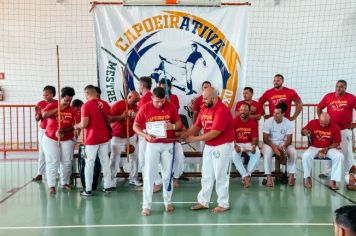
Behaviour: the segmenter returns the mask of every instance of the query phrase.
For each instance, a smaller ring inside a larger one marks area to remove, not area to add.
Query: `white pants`
[[[144,171],[144,175],[143,179],[144,183],[143,188],[143,204],[142,208],[146,208],[150,209],[152,204],[153,186],[155,181],[155,177],[158,172],[159,163],[161,163],[162,170],[161,172],[162,176],[163,188],[163,200],[165,205],[171,204],[171,199],[173,191],[173,186],[171,182],[171,191],[166,190],[169,184],[170,177],[172,170],[173,147],[173,143],[151,143],[147,142],[146,146],[146,150]]]
[[[39,128],[38,131],[38,137],[39,151],[38,164],[38,168],[37,175],[43,175],[45,174],[46,164],[45,159],[45,155],[43,149],[43,145],[42,143],[43,137],[45,133],[45,129]]]
[[[70,177],[72,170],[72,163],[74,148],[74,144],[73,140],[61,141],[58,146],[58,142],[54,140],[49,138],[44,134],[42,145],[43,143],[43,148],[45,155],[47,179],[47,183],[49,187],[55,187],[56,183],[56,177],[58,174],[58,170],[60,166],[60,179],[61,185],[69,184]]]
[[[295,174],[296,172],[296,168],[297,152],[294,146],[290,145],[286,148],[287,156],[288,154],[287,168],[287,172],[290,174]],[[271,173],[272,159],[272,155],[273,157],[274,153],[272,149],[269,145],[263,144],[262,148],[262,152],[264,160],[264,168],[265,174],[270,175]]]
[[[235,149],[233,152],[233,159],[232,159],[238,171],[242,177],[251,176],[252,173],[256,167],[258,163],[261,156],[261,155],[260,151],[258,147],[256,147],[256,151],[254,154],[251,152],[246,153],[249,155],[250,159],[247,166],[247,171],[245,168],[242,161],[241,153],[237,153]],[[251,149],[251,143],[236,143],[243,149]]]
[[[121,158],[121,153],[126,151],[127,139],[125,138],[113,137],[111,140],[111,154],[110,158],[111,178],[111,187],[116,187],[116,178],[118,170],[118,168],[122,166],[121,163],[123,163],[123,159],[125,158]],[[138,136],[134,135],[129,139],[130,144],[134,146],[135,150],[134,153],[133,153],[129,155],[130,165],[130,171],[129,180],[132,181],[136,180],[138,171],[137,153],[138,153],[137,137]]]
[[[103,175],[104,179],[104,188],[110,188],[111,186],[110,159],[108,153],[109,142],[104,143],[96,145],[85,145],[85,152],[86,156],[85,163],[85,175],[86,191],[91,191],[92,189],[93,176],[94,166],[97,155],[98,154],[102,168]]]
[[[183,148],[181,144],[182,143],[176,142],[175,145],[175,157],[173,165],[173,168],[174,178],[179,178],[182,174],[184,170],[184,160],[185,158]]]
[[[345,176],[345,183],[348,184],[349,184],[349,175],[351,174],[347,173]],[[354,174],[355,179],[356,177],[356,175]],[[355,181],[355,185],[356,187],[356,183]]]
[[[342,130],[341,131],[341,144],[340,142],[341,151],[344,157],[344,164],[342,168],[342,172],[346,173],[347,172],[348,173],[354,162],[354,159],[352,147],[352,130],[348,129],[344,129]],[[324,169],[325,167],[324,174],[330,177],[330,173],[332,169],[330,160],[325,162]]]
[[[202,171],[202,175],[201,182],[202,188],[197,197],[198,202],[206,207],[209,207],[212,191],[215,183],[215,188],[218,198],[217,197],[218,206],[225,208],[229,208],[229,177],[234,143],[232,142],[216,146],[210,146],[206,144],[205,145],[203,153]]]
[[[144,137],[140,136],[139,135],[138,144],[139,148],[138,153],[139,168],[141,171],[143,179],[144,178],[145,162],[145,156],[147,151],[146,146],[147,143]],[[161,168],[157,168],[157,173],[156,173],[154,182],[157,186],[158,185],[162,184],[162,180],[160,175],[159,174],[159,169]]]
[[[331,180],[333,180],[339,182],[341,181],[342,166],[343,160],[344,158],[342,153],[336,149],[332,149],[328,150],[326,156],[330,158],[331,160],[332,165],[331,174]],[[311,175],[314,156],[315,158],[321,148],[311,147],[310,147],[303,153],[302,160],[304,174],[304,178],[310,177]]]

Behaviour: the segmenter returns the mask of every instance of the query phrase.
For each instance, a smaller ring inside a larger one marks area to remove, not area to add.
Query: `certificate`
[[[165,121],[157,121],[155,122],[148,122],[146,123],[146,127],[147,133],[155,137],[156,138],[167,138],[167,135],[165,127]]]

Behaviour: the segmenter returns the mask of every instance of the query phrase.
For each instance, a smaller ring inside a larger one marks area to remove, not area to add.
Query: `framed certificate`
[[[147,122],[146,125],[146,130],[148,134],[152,135],[156,138],[167,138],[167,135],[165,127],[165,121],[157,121],[155,122]]]

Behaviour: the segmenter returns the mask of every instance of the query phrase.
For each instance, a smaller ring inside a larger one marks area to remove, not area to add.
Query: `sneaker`
[[[86,191],[84,190],[80,192],[81,197],[82,196],[86,196],[87,197],[92,196],[92,192],[90,191]]]
[[[130,180],[129,183],[130,185],[141,186],[143,185],[141,182],[135,179],[136,180]]]
[[[41,176],[40,174],[32,178],[32,181],[37,182],[38,181],[42,181],[42,174]]]
[[[110,188],[104,188],[103,187],[102,192],[107,193],[111,193],[112,189]]]

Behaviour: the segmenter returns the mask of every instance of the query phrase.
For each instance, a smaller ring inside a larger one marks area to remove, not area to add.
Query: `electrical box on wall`
[[[0,72],[0,79],[3,79],[1,80],[5,79],[5,73],[4,72]]]
[[[0,85],[0,101],[3,101],[4,99],[4,91],[2,87]]]

